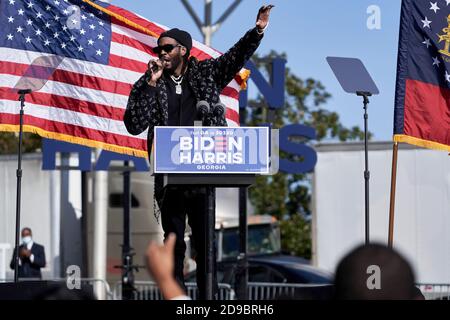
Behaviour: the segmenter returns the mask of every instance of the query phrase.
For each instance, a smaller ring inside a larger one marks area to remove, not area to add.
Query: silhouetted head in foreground
[[[336,299],[348,299],[365,300],[372,299],[388,300],[401,299],[406,300],[419,298],[415,284],[414,274],[410,265],[401,255],[394,250],[379,244],[371,244],[366,246],[361,246],[355,249],[343,258],[336,269],[335,278],[335,291]]]

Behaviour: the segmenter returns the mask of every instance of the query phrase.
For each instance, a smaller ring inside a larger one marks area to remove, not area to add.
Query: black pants
[[[199,299],[205,300],[205,276],[206,272],[205,263],[205,246],[206,240],[205,217],[207,210],[206,192],[205,188],[167,187],[164,191],[160,207],[162,224],[165,240],[171,232],[176,234],[174,275],[178,283],[186,290],[183,273],[186,245],[184,240],[187,214],[189,224],[192,230],[192,237],[194,248],[196,255],[195,260],[197,265],[196,274],[197,284],[199,291]],[[216,269],[214,266],[213,277],[213,296],[216,296],[218,289],[217,282]]]

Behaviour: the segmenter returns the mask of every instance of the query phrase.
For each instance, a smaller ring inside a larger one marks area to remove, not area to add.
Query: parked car
[[[278,222],[272,216],[257,216],[249,217],[248,228],[248,268],[249,282],[287,283],[308,284],[332,284],[333,275],[315,267],[311,266],[309,261],[300,257],[293,256],[282,254],[281,247],[280,232]],[[217,271],[218,281],[222,283],[227,283],[235,287],[236,277],[238,270],[239,240],[239,233],[237,221],[231,220],[226,221],[219,221],[216,226],[217,252]],[[188,282],[196,282],[195,271],[191,271],[185,278]]]
[[[278,254],[269,254],[271,255],[250,256],[248,259],[248,282],[282,283],[315,284],[332,284],[332,275],[315,267],[310,266],[306,260],[300,258]],[[236,283],[236,277],[238,270],[238,264],[237,260],[219,261],[217,267],[218,282],[230,284],[234,288]],[[194,270],[185,277],[187,282],[195,282],[197,277]]]

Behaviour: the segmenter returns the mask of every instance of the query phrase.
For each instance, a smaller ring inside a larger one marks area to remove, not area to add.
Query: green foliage
[[[18,150],[18,134],[9,132],[0,132],[0,154],[16,154]],[[22,142],[23,140],[22,149],[24,153],[34,152],[38,151],[41,147],[41,137],[35,134],[29,133],[25,133],[24,132]]]
[[[320,82],[311,78],[303,79],[292,73],[291,69],[286,66],[285,83],[285,103],[283,107],[275,110],[268,110],[268,106],[263,97],[259,94],[255,100],[249,100],[249,107],[245,112],[245,125],[256,126],[262,123],[270,122],[275,129],[291,124],[301,124],[315,128],[317,136],[317,141],[306,141],[300,138],[292,139],[292,142],[313,144],[320,141],[327,140],[341,141],[364,140],[364,132],[357,126],[347,128],[340,122],[339,115],[335,112],[328,110],[324,107],[327,103],[331,96]],[[249,189],[249,198],[258,214],[270,214],[282,221],[282,250],[310,259],[311,246],[310,223],[303,218],[311,215],[311,187],[309,174],[289,174],[279,173],[274,176],[259,176],[255,186]],[[265,73],[268,79],[271,72],[271,61],[276,57],[282,57],[286,59],[286,55],[272,51],[268,55],[260,57],[254,54],[253,61],[261,71]],[[295,161],[302,161],[301,157],[291,155],[281,152],[279,157]]]
[[[283,251],[287,252],[292,255],[303,256],[301,257],[310,258],[311,256],[311,223],[305,220],[305,218],[299,215],[294,215],[287,219],[280,222],[281,240],[281,244]]]

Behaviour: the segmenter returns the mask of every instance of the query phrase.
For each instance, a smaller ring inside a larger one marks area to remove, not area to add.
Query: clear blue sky
[[[212,42],[213,47],[223,52],[235,43],[250,27],[254,26],[257,10],[261,5],[271,3],[277,6],[272,10],[270,24],[258,52],[263,55],[273,49],[279,52],[286,52],[288,57],[287,65],[298,76],[304,78],[311,77],[321,81],[332,95],[326,107],[338,112],[345,126],[359,125],[362,129],[363,123],[363,112],[361,98],[343,92],[341,88],[325,60],[325,56],[334,56],[355,57],[361,59],[377,84],[381,94],[372,98],[369,107],[369,130],[374,133],[374,140],[391,140],[393,127],[393,103],[394,99],[399,21],[401,0],[325,0],[319,1],[307,0],[275,0],[268,2],[253,0],[244,0],[237,8],[214,36]],[[170,27],[178,27],[189,31],[195,39],[202,41],[202,37],[193,21],[179,0],[150,1],[138,0],[110,0],[113,4],[137,13],[151,20]],[[369,15],[365,12],[370,5],[378,5],[381,10],[381,30],[369,30],[365,24]],[[213,0],[213,21],[217,20],[233,0]],[[203,21],[204,0],[189,1]],[[249,94],[253,96],[255,87],[251,85]]]

